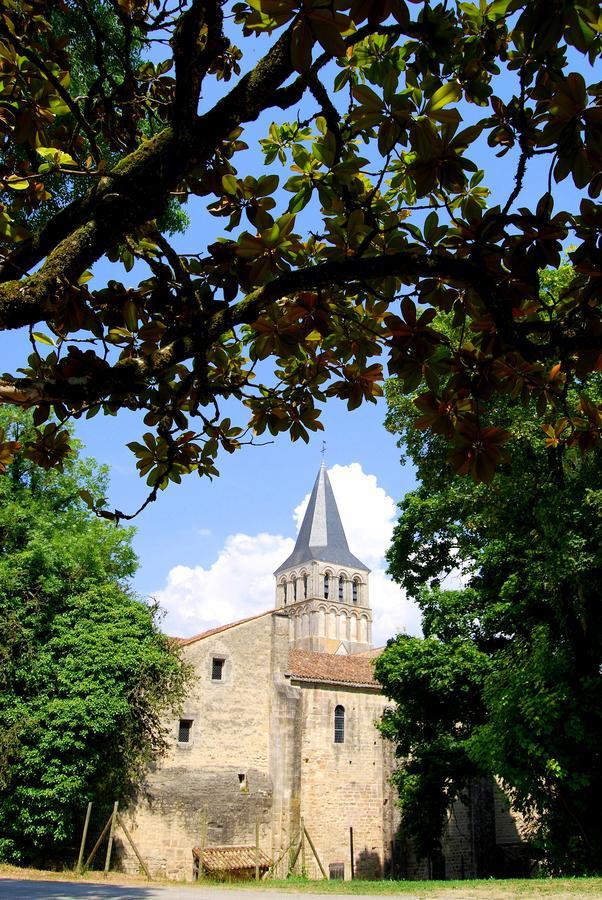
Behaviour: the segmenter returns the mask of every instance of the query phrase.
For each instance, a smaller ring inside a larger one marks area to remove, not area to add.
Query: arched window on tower
[[[330,578],[328,574],[324,574],[324,598],[328,600],[329,594],[329,584]]]
[[[296,604],[297,600],[297,580],[296,575],[293,580],[293,595],[294,601]]]
[[[307,574],[304,574],[303,579],[304,599],[307,599],[308,595],[308,578]]]
[[[281,583],[282,593],[283,605],[286,606],[287,604],[287,587],[286,582],[284,579]]]
[[[344,578],[342,575],[339,577],[338,596],[339,602],[343,602],[344,598]]]
[[[344,743],[345,735],[345,708],[341,705],[336,705],[334,713],[334,743]]]
[[[354,579],[352,586],[352,601],[355,605],[358,601],[358,582]]]

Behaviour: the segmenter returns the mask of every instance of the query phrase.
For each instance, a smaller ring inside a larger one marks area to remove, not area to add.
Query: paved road
[[[46,881],[31,881],[1,878],[0,883],[0,900],[335,900],[334,895],[329,895],[268,891],[226,889],[222,888],[214,889],[196,886],[152,887],[138,887],[72,882]],[[374,900],[374,897],[364,897],[355,894],[352,900]],[[417,896],[404,894],[402,900],[419,900]]]

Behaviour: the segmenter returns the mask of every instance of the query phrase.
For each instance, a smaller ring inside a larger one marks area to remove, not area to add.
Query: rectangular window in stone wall
[[[218,658],[214,657],[212,660],[212,680],[216,681],[218,680],[222,680],[225,660],[222,658]]]
[[[178,738],[178,743],[189,743],[191,739],[191,733],[193,722],[193,720],[187,719],[179,719]]]
[[[330,880],[344,880],[345,875],[344,870],[344,862],[338,863],[329,863],[329,876]]]

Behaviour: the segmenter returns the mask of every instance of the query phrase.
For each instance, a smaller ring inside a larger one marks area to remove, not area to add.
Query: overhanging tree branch
[[[12,46],[0,44],[1,184],[0,330],[28,327],[34,350],[20,376],[0,383],[0,401],[36,406],[37,421],[127,407],[146,410],[148,427],[174,438],[173,472],[165,471],[165,438],[149,436],[137,464],[152,486],[186,470],[212,475],[218,448],[236,449],[240,429],[219,417],[219,396],[240,400],[244,428],[305,439],[319,427],[317,403],[334,394],[353,408],[380,395],[383,349],[388,367],[418,399],[422,425],[450,438],[456,470],[486,481],[504,455],[504,434],[484,430],[485,410],[499,392],[534,403],[551,447],[577,442],[584,451],[601,439],[600,403],[582,391],[590,373],[602,367],[599,297],[601,91],[561,64],[568,45],[594,59],[602,40],[590,25],[597,14],[592,0],[557,15],[559,54],[551,69],[543,4],[526,4],[520,16],[491,6],[474,16],[470,4],[406,9],[403,3],[326,5],[310,0],[298,8],[279,0],[235,4],[232,28],[240,27],[243,49],[226,44],[218,0],[189,0],[153,10],[144,2],[107,4],[103,17],[85,0],[53,10],[53,23],[30,14],[34,0],[24,0],[4,12],[5,24],[34,63],[21,66]],[[548,153],[554,162],[535,210],[489,207],[487,181],[470,152],[482,136],[494,155],[515,146],[518,131],[521,150],[513,198]],[[179,207],[193,195],[204,199],[205,215],[227,219],[226,233],[180,256],[165,236],[184,224]],[[103,156],[85,194],[66,170],[81,100],[86,121],[77,125]],[[137,285],[121,277],[89,292],[84,271],[105,256],[130,270],[139,259],[151,270]],[[244,171],[245,127],[270,109],[290,109],[289,121],[267,121],[261,144],[266,166]],[[232,87],[228,87],[252,33],[262,34],[272,48]],[[579,212],[553,211],[553,184],[570,176],[581,195]],[[60,459],[66,437],[48,425],[39,439],[41,461]],[[511,59],[518,87],[499,100],[494,91],[500,62]],[[276,382],[249,388],[258,361],[274,361]],[[221,88],[221,99],[198,115],[209,77]],[[145,58],[147,36],[173,55],[160,63]],[[310,89],[320,114],[302,117],[295,106]],[[563,244],[572,230],[572,274],[563,274]],[[189,417],[201,422],[198,447],[192,447],[187,428]],[[62,15],[74,50],[54,38]],[[467,103],[484,117],[467,127],[461,121]],[[38,147],[56,149],[53,159],[40,165]],[[211,422],[202,415],[206,406],[216,410]]]

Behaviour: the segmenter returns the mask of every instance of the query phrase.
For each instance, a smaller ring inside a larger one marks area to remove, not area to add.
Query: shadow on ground
[[[34,881],[11,879],[0,879],[0,899],[5,900],[48,900],[93,900],[153,900],[162,894],[158,891],[144,887],[130,887],[111,884],[104,885],[85,883],[80,883],[49,881]]]

